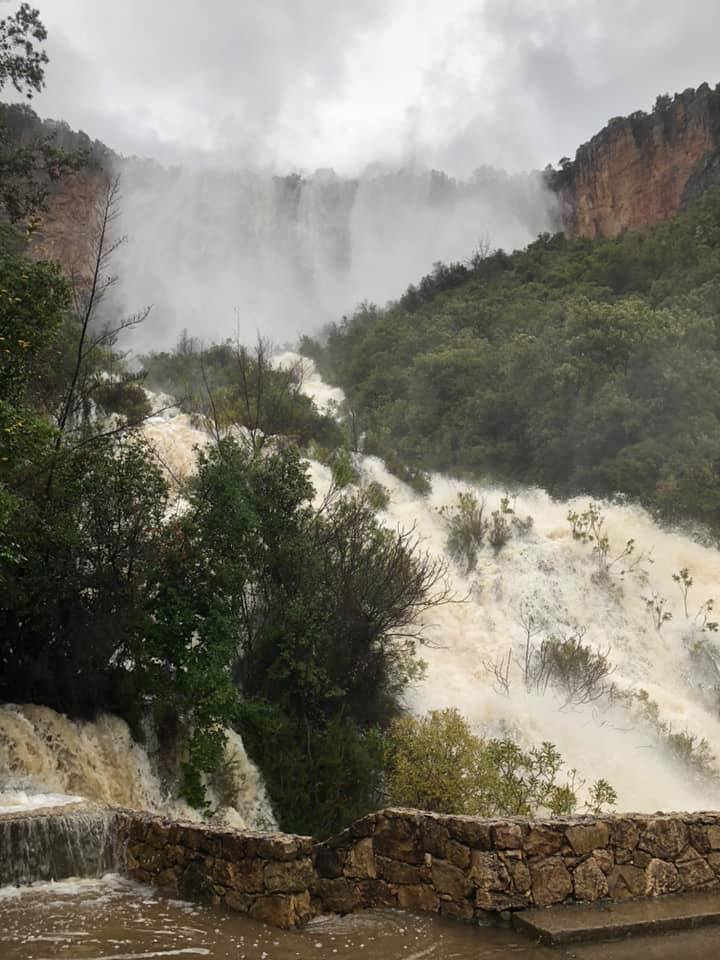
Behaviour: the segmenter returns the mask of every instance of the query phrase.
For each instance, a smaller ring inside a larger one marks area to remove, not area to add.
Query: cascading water
[[[165,783],[159,772],[151,739],[144,747],[134,741],[126,724],[120,718],[104,715],[92,723],[74,722],[46,707],[34,705],[5,705],[0,708],[0,811],[19,811],[81,799],[154,811],[177,817],[197,819],[198,813],[174,796],[172,786]],[[238,828],[270,829],[276,824],[258,771],[245,752],[241,738],[230,731],[226,751],[233,778],[233,795],[229,803],[209,789],[208,796],[217,811],[216,818]]]
[[[113,813],[101,810],[80,810],[66,813],[0,818],[0,886],[21,885],[73,877],[98,878],[119,869],[121,864],[120,842],[113,827]]]
[[[409,694],[409,705],[416,713],[454,705],[480,730],[491,735],[508,732],[529,746],[551,740],[584,781],[607,778],[619,793],[619,808],[647,810],[717,807],[720,797],[717,762],[709,761],[701,777],[691,755],[683,765],[673,753],[672,745],[692,746],[705,738],[711,751],[720,748],[720,715],[717,698],[719,651],[695,614],[720,584],[720,552],[698,543],[682,532],[662,530],[638,505],[601,504],[612,560],[632,537],[635,560],[644,554],[635,571],[620,575],[621,563],[601,577],[591,546],[574,539],[567,511],[587,509],[588,499],[558,502],[541,490],[523,489],[511,500],[516,517],[534,519],[531,528],[514,536],[501,551],[483,547],[476,570],[468,576],[446,554],[447,527],[440,509],[456,505],[458,492],[469,491],[486,502],[487,513],[499,509],[506,491],[493,485],[468,485],[434,474],[431,495],[422,498],[393,476],[376,457],[358,457],[363,480],[381,482],[390,493],[390,502],[382,518],[390,526],[414,527],[426,551],[448,560],[454,594],[463,601],[432,610],[424,627],[428,643],[421,653],[427,665],[426,677]],[[611,658],[615,696],[569,706],[562,696],[547,688],[542,694],[525,689],[521,668],[529,614],[546,635],[584,630],[584,641]],[[325,410],[342,398],[341,392],[324,384],[307,360],[303,388]],[[687,567],[694,581],[686,606],[673,575]],[[311,463],[312,478],[318,490],[327,489],[330,479],[327,467]],[[511,653],[508,690],[498,683],[493,670]],[[664,600],[661,610],[673,616],[658,625],[652,606]],[[276,359],[280,363],[296,362],[298,356],[288,353]]]
[[[463,260],[481,243],[513,250],[555,224],[557,199],[545,188],[541,175],[513,176],[490,170],[459,182],[434,171],[406,170],[395,172],[369,171],[358,178],[344,179],[327,170],[307,176],[211,170],[168,170],[130,160],[122,166],[122,230],[130,239],[118,252],[117,269],[123,281],[115,291],[121,309],[131,313],[145,303],[153,303],[152,329],[140,327],[125,341],[137,349],[171,346],[182,329],[205,331],[216,340],[233,334],[239,324],[248,336],[261,327],[263,335],[286,337],[320,325],[364,297],[381,303],[432,269],[435,261]]]

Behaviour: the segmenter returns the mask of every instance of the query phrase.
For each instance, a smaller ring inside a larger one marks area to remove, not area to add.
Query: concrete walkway
[[[708,927],[720,924],[720,894],[716,891],[708,894],[682,894],[651,899],[562,906],[524,911],[514,915],[513,924],[516,930],[551,947],[576,943],[614,940]],[[717,939],[717,954],[720,958],[720,928],[712,933]]]

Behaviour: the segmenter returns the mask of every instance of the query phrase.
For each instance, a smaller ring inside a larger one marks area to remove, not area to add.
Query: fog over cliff
[[[166,170],[127,164],[122,177],[121,222],[130,239],[118,253],[121,307],[128,313],[145,304],[154,304],[148,322],[134,333],[130,342],[136,349],[172,345],[183,328],[207,340],[238,335],[247,342],[260,333],[281,343],[337,319],[364,299],[383,304],[427,272],[437,260],[463,260],[488,246],[510,248],[523,245],[555,220],[554,199],[544,187],[540,176],[508,175],[490,170],[479,171],[469,181],[456,181],[433,171],[370,172],[360,178],[344,179],[330,171],[318,171],[306,177],[273,177],[266,173],[220,171]]]
[[[246,340],[260,330],[282,341],[337,317],[365,299],[382,303],[431,270],[434,262],[468,258],[479,243],[512,248],[557,225],[553,202],[535,171],[569,153],[616,115],[651,106],[656,94],[715,79],[718,8],[714,0],[693,0],[679,8],[668,0],[634,0],[620,8],[593,0],[421,0],[328,0],[233,3],[229,0],[98,3],[93,0],[46,0],[40,10],[49,30],[47,88],[33,103],[41,115],[60,117],[125,154],[152,158],[166,168],[130,165],[123,176],[123,226],[130,239],[119,262],[122,304],[130,311],[152,302],[152,317],[133,345],[167,345],[184,326],[206,338],[230,335],[236,328]]]

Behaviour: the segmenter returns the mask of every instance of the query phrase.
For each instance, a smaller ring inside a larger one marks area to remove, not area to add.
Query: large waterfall
[[[436,171],[368,171],[358,178],[344,179],[329,171],[279,177],[260,172],[167,170],[133,161],[125,165],[122,175],[120,213],[129,241],[118,251],[119,295],[129,313],[152,303],[152,319],[132,335],[131,343],[138,349],[171,345],[182,328],[216,340],[233,335],[238,327],[245,342],[258,332],[280,339],[320,326],[363,298],[382,303],[431,270],[435,261],[465,260],[478,246],[511,248],[529,243],[538,232],[554,228],[556,198],[545,189],[540,175],[509,175],[493,170],[478,171],[470,181],[455,181]]]

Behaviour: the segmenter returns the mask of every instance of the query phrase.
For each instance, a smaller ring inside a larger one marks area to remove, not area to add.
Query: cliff
[[[613,237],[629,228],[642,227],[670,217],[699,198],[709,186],[720,186],[720,84],[713,90],[705,83],[696,90],[689,89],[673,98],[659,97],[653,113],[636,112],[625,118],[615,118],[599,133],[577,150],[574,162],[566,162],[561,170],[551,175],[551,181],[560,194],[564,229],[569,236],[596,237]]]

